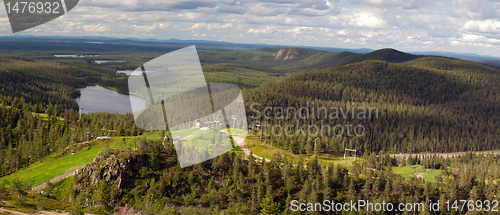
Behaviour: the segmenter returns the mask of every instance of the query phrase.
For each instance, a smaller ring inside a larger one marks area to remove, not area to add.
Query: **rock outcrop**
[[[146,158],[136,155],[132,156],[128,159],[119,159],[114,155],[105,156],[99,155],[92,162],[81,169],[77,170],[75,178],[77,182],[81,182],[83,187],[97,187],[100,181],[104,179],[110,184],[114,185],[116,189],[121,189],[127,187],[127,183],[132,181],[130,174],[133,171],[137,171],[147,164]]]
[[[147,165],[147,157],[140,155],[132,155],[125,158],[118,158],[114,154],[109,155],[98,155],[91,163],[76,171],[74,187],[80,193],[85,193],[89,195],[83,195],[88,208],[97,208],[102,207],[102,204],[94,199],[93,195],[102,195],[100,194],[96,194],[102,192],[102,187],[102,183],[106,183],[105,195],[107,200],[106,203],[109,207],[114,208],[117,204],[116,199],[121,196],[124,188],[134,187],[133,174],[137,174],[140,169]]]
[[[286,61],[302,57],[302,56],[296,49],[288,48],[282,48],[276,53],[272,55],[276,57],[274,58],[277,60],[281,60]]]

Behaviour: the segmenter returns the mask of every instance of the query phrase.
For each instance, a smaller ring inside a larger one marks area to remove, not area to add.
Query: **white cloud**
[[[196,23],[188,29],[191,29],[189,30],[197,29],[207,26],[207,24],[205,23]]]
[[[500,33],[500,21],[496,20],[489,19],[487,20],[472,20],[468,21],[463,25],[463,29],[468,31],[477,32],[496,33]]]
[[[119,0],[85,0],[69,13],[57,19],[20,34],[49,35],[61,34],[73,36],[90,35],[168,39],[173,38],[185,39],[202,38],[209,34],[211,40],[217,40],[246,43],[255,43],[264,42],[273,44],[323,46],[353,48],[367,48],[392,47],[406,51],[422,51],[429,50],[474,52],[480,54],[487,53],[499,55],[500,11],[498,4],[493,4],[494,0],[447,0],[441,1],[425,0],[250,0]],[[0,35],[7,35],[11,34],[6,12],[1,6],[0,11]]]
[[[500,43],[500,39],[491,38],[481,35],[465,34],[460,37],[461,42],[462,41],[472,43],[482,42],[483,43]]]
[[[100,24],[90,24],[88,25],[82,25],[84,31],[89,32],[103,32],[108,30],[109,29],[105,26]]]
[[[149,32],[158,29],[165,29],[171,24],[167,23],[154,23],[156,24],[148,25],[132,25],[135,29],[136,30],[142,32]]]
[[[231,23],[223,24],[215,23],[211,23],[207,25],[207,29],[209,30],[216,29],[223,29],[232,28],[233,26],[233,24]]]
[[[255,29],[251,28],[246,32],[249,33],[260,34],[264,33],[262,34],[267,34],[274,33],[276,31],[274,27],[265,27],[267,28],[259,29]]]
[[[284,32],[296,34],[300,34],[311,30],[313,29],[310,27],[296,27],[294,28],[285,30]]]
[[[354,0],[350,2],[352,2],[356,4],[364,5],[374,7],[387,8],[391,8],[396,7],[406,9],[415,9],[433,7],[440,5],[439,2],[437,2],[433,0]],[[440,2],[443,2],[441,3],[448,1],[446,0]]]
[[[337,31],[337,34],[340,35],[344,36],[348,34],[349,30],[345,29],[344,29]]]
[[[358,27],[377,28],[381,28],[385,26],[386,25],[386,21],[379,17],[375,14],[367,12],[362,12],[354,14],[354,15],[349,23],[349,25],[353,25]]]
[[[453,5],[456,9],[453,11],[456,16],[464,17],[470,19],[491,19],[498,18],[500,13],[499,12],[500,7],[494,4],[498,0],[453,0]]]

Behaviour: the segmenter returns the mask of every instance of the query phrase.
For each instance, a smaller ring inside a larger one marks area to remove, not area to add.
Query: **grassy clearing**
[[[121,143],[123,138],[116,138],[106,141],[92,141],[89,145],[84,147],[80,150],[74,152],[74,154],[68,153],[61,156],[57,152],[32,164],[28,167],[20,170],[10,175],[1,178],[1,179],[11,181],[15,178],[28,183],[33,182],[33,186],[40,184],[58,176],[82,167],[91,162],[95,157],[97,155],[105,150],[105,145],[108,145],[110,149],[117,143]]]
[[[392,169],[394,174],[397,174],[402,176],[403,177],[408,179],[412,177],[417,177],[417,172],[421,175],[422,175],[425,181],[428,182],[433,182],[433,177],[436,178],[441,172],[441,170],[432,169],[428,170],[419,165],[408,165],[410,166],[397,167],[393,167]]]
[[[427,182],[434,182],[440,174],[441,172],[441,170],[431,169],[427,171],[426,171],[424,175],[424,180]]]
[[[10,181],[16,178],[27,183],[31,182],[33,186],[46,182],[53,178],[82,167],[89,163],[100,153],[104,151],[107,146],[109,150],[134,147],[133,141],[141,137],[147,136],[149,134],[143,134],[142,136],[130,137],[116,137],[111,140],[102,141],[98,140],[91,141],[88,145],[86,145],[79,150],[75,150],[74,154],[68,153],[62,155],[55,153],[32,164],[28,167],[0,179]],[[22,203],[17,203],[15,199],[4,199],[12,204],[12,206],[8,206],[0,202],[0,206],[13,210],[21,211],[25,213],[33,213],[39,210],[69,210],[71,206],[67,203],[62,204],[59,200],[68,198],[71,194],[71,187],[75,176],[71,176],[53,184],[53,189],[51,194],[55,196],[58,200],[49,199],[37,193],[30,193]],[[193,128],[175,132],[173,134],[178,135],[186,136],[199,129]],[[228,152],[238,154],[236,155],[244,156],[243,150],[235,148]],[[159,138],[159,132],[150,132],[149,135],[150,138]],[[210,132],[201,133],[206,137],[210,137]],[[123,146],[124,140],[126,140],[127,145]]]
[[[183,137],[187,136],[196,131],[200,129],[198,128],[190,128],[188,129],[176,131],[171,131],[172,137],[177,137],[175,136]]]
[[[107,145],[109,149],[124,149],[137,147],[134,143],[140,138],[148,136],[151,139],[164,139],[158,134],[161,132],[152,132],[146,133],[141,136],[131,137],[116,137],[111,140],[101,141],[95,140],[80,150],[74,151],[74,154],[68,153],[61,156],[59,154],[55,153],[30,165],[28,168],[21,169],[16,172],[0,179],[11,181],[15,178],[29,183],[33,181],[33,186],[40,184],[58,176],[82,167],[91,162],[95,157],[97,155],[105,150],[105,146]],[[174,135],[179,136],[186,136],[199,129],[196,128],[192,128],[171,133]],[[123,144],[125,139],[126,141],[126,145]]]
[[[491,153],[496,154],[500,154],[500,150],[489,150],[487,151],[480,151],[475,153],[480,154],[493,154]]]
[[[211,140],[212,138],[212,130],[207,130],[195,135],[191,137],[187,138],[183,144],[199,149],[204,149]],[[224,143],[228,143],[225,141],[229,141],[227,134],[224,134],[221,132],[217,132],[214,128],[213,133],[213,137],[215,137],[216,142],[219,137],[219,133],[221,134],[221,141]]]
[[[67,178],[53,184],[53,189],[51,193],[52,195],[58,199],[64,199],[68,198],[71,194],[71,188],[74,178],[74,176],[72,176]]]
[[[22,198],[22,201],[18,201],[16,193],[10,193],[7,195],[3,196],[10,205],[0,202],[0,206],[8,210],[10,210],[30,214],[38,214],[37,212],[43,210],[47,211],[60,210],[70,211],[71,207],[70,203],[56,199],[51,199],[44,196],[36,192],[30,193],[25,197]]]
[[[415,173],[417,168],[418,167],[422,168],[418,165],[409,165],[411,166],[397,167],[392,167],[392,170],[394,174],[397,174],[402,176],[405,178],[417,177]]]
[[[40,117],[43,122],[45,122],[49,120],[48,115],[49,114],[39,113],[32,112],[33,115]],[[64,121],[64,118],[60,117],[57,117],[57,120],[62,121]],[[9,106],[6,106],[7,109],[11,109],[13,107]],[[18,108],[17,110],[19,110]]]
[[[154,139],[159,139],[163,140],[164,136],[160,135],[161,131],[153,131],[151,132],[144,132],[141,136],[131,137],[129,138],[136,140],[134,139],[140,138],[149,137],[149,139],[156,140]],[[190,128],[186,129],[177,131],[171,131],[172,138],[173,137],[177,137],[175,136],[183,137],[187,136],[196,131],[200,129],[198,128]]]
[[[49,120],[48,115],[49,114],[37,113],[32,113],[36,115],[38,115],[41,119],[42,117],[42,121],[47,121]],[[57,117],[57,120],[62,121],[64,121],[64,118],[60,117]]]
[[[207,131],[203,131],[203,132],[196,135],[188,138],[183,144],[199,149],[201,149],[205,148],[206,143],[210,142],[212,131],[210,130],[205,130]]]
[[[238,129],[232,128],[230,129],[233,136],[234,135],[239,137],[246,138],[248,135],[249,134],[248,131],[247,131],[243,129]],[[221,131],[228,131],[225,129],[221,129]],[[247,133],[246,135],[244,134]]]
[[[314,154],[315,153],[311,153],[308,157],[307,154],[302,154],[302,155],[290,153],[288,150],[285,150],[280,147],[273,146],[272,148],[270,144],[261,145],[258,140],[253,139],[249,136],[245,141],[245,142],[249,150],[254,154],[267,159],[271,159],[274,157],[275,153],[279,152],[283,157],[283,155],[287,156],[288,161],[297,164],[301,158],[304,163],[313,158]],[[317,155],[321,165],[326,165],[330,163],[342,165],[348,168],[352,167],[353,163],[354,162],[359,162],[363,163],[365,161],[361,158],[357,157],[355,161],[354,161],[354,157],[348,156],[344,159],[343,155],[326,154],[325,153],[317,152]]]

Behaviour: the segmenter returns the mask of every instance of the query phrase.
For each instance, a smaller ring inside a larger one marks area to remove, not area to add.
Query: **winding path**
[[[245,144],[245,138],[240,137],[238,136],[232,135],[232,137],[236,142],[240,142],[242,143],[238,145],[243,151],[245,155],[249,156],[251,153],[251,152]],[[265,162],[270,162],[270,160],[259,156],[252,153],[253,157],[254,157],[260,160],[265,160]],[[227,131],[222,131],[225,133],[227,133]]]
[[[80,169],[77,169],[59,176],[56,177],[50,180],[49,182],[53,184],[62,180],[69,177],[76,175],[76,172]],[[47,182],[45,182],[32,188],[31,191],[38,191],[43,189],[47,187]]]

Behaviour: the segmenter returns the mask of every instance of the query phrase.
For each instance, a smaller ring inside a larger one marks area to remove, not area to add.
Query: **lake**
[[[132,100],[134,104],[135,109],[137,105],[137,110],[141,109],[145,107],[145,99],[136,96],[123,94],[110,90],[104,87],[98,86],[88,86],[88,87],[80,89],[81,93],[80,97],[76,98],[76,101],[82,110],[82,113],[105,112],[124,114],[128,113],[132,113],[132,109],[131,100]]]

